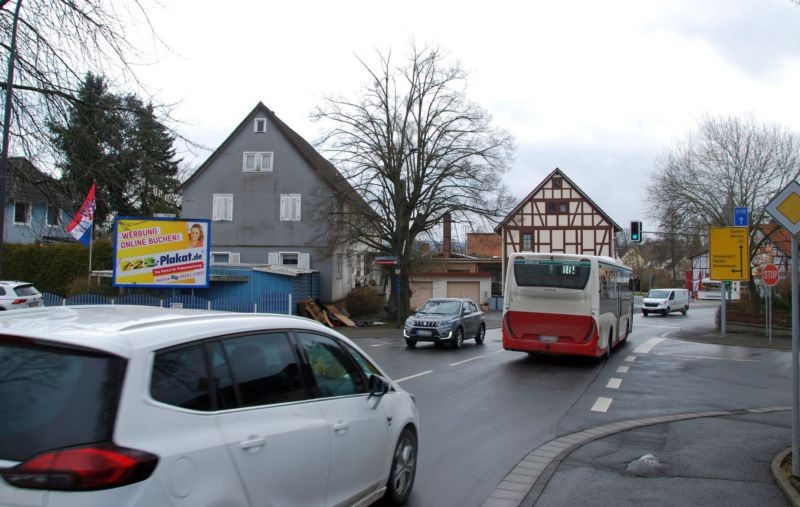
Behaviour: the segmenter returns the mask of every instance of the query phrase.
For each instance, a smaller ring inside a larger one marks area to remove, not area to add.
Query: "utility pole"
[[[15,8],[12,25],[12,36],[9,51],[8,72],[7,72],[4,115],[2,138],[2,148],[0,152],[0,276],[2,273],[2,263],[5,223],[6,188],[8,155],[12,106],[15,53],[16,47],[17,26],[22,0],[18,0]]]

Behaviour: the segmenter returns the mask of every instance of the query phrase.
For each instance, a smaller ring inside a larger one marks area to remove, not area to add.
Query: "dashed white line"
[[[622,379],[616,378],[610,378],[606,386],[606,388],[613,389],[619,389],[621,385],[622,381]]]
[[[658,325],[660,324],[650,324],[638,323],[637,321],[636,326],[649,327],[661,328],[676,329],[682,329],[682,326]]]
[[[412,375],[400,379],[396,379],[395,382],[401,382],[419,377],[429,374],[433,372],[433,370],[428,370],[423,372],[422,372]]]
[[[635,353],[646,354],[650,352],[654,347],[665,340],[665,338],[656,337],[651,339],[640,345],[633,351]]]
[[[591,411],[599,412],[603,412],[603,413],[607,412],[613,400],[612,398],[602,397],[598,397],[591,409]]]
[[[381,347],[386,345],[388,344],[382,343],[380,344],[372,344],[369,346],[374,347]]]
[[[658,353],[655,355],[663,356],[680,357],[684,358],[699,359],[703,359],[724,360],[740,362],[751,362],[760,363],[760,360],[742,359],[729,358],[710,356],[687,355],[675,354],[662,353]]]
[[[452,363],[451,362],[449,366],[456,366],[485,357],[481,355],[482,356],[477,356],[467,359],[458,362]]]
[[[634,362],[636,360],[636,356],[632,356],[630,355],[625,358],[626,363],[627,362]]]

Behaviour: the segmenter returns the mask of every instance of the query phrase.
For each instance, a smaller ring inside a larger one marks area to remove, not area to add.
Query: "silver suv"
[[[459,349],[465,339],[474,339],[477,344],[483,344],[485,337],[485,317],[483,313],[471,299],[463,298],[432,298],[420,307],[417,312],[406,320],[404,328],[404,335],[407,346],[411,348],[415,347],[418,341],[432,342],[436,344],[447,342],[454,348]]]

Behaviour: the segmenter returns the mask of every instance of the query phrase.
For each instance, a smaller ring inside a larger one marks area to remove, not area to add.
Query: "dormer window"
[[[254,128],[254,132],[257,133],[266,133],[266,130],[267,122],[266,118],[257,118],[255,119]]]
[[[272,170],[273,152],[243,152],[243,172],[271,172]]]

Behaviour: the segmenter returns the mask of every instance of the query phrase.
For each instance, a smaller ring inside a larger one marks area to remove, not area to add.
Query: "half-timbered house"
[[[616,256],[614,239],[616,234],[622,230],[611,218],[557,167],[526,197],[509,214],[494,230],[502,237],[502,256],[503,274],[510,253],[523,251],[571,253],[608,256],[612,258]]]

